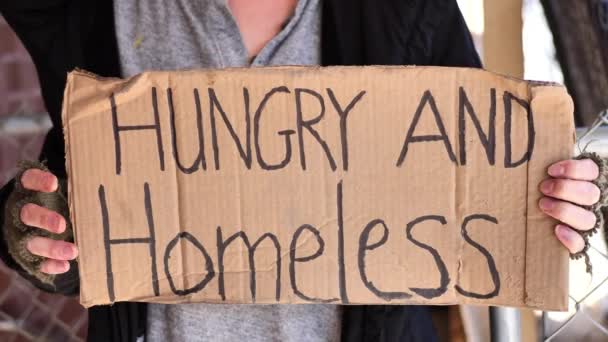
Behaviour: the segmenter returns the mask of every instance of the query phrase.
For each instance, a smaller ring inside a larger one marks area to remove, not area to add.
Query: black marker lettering
[[[245,232],[240,231],[232,235],[225,240],[223,239],[222,234],[221,227],[217,227],[217,232],[218,265],[219,273],[219,293],[223,301],[226,300],[224,281],[224,253],[228,246],[237,238],[241,238],[248,250],[248,256],[250,272],[250,290],[253,302],[255,303],[256,297],[256,279],[255,256],[255,252],[258,246],[267,238],[273,243],[276,250],[276,276],[277,274],[276,281],[275,300],[280,301],[281,267],[281,251],[279,242],[276,236],[271,233],[264,233],[252,246]]]
[[[290,273],[290,281],[292,289],[298,297],[307,301],[313,302],[328,303],[338,301],[338,298],[327,299],[323,299],[310,297],[304,294],[298,289],[297,282],[296,268],[295,266],[296,262],[306,262],[315,259],[323,254],[325,244],[323,239],[321,238],[320,233],[316,228],[308,224],[304,224],[295,231],[290,244],[290,263],[289,267]],[[314,235],[319,247],[315,253],[311,255],[303,257],[296,257],[296,252],[298,245],[298,241],[301,235],[306,230],[310,232]]]
[[[446,133],[440,114],[436,105],[435,100],[430,90],[426,90],[422,97],[419,105],[415,113],[411,124],[408,130],[403,147],[397,161],[397,167],[401,166],[406,158],[410,143],[434,141],[443,141],[449,157],[452,162],[457,163],[455,154],[454,153],[448,136]],[[439,131],[440,135],[426,135],[414,136],[414,132],[423,111],[427,103],[428,103],[434,116],[435,121]]]
[[[100,206],[103,230],[106,267],[107,287],[110,301],[114,302],[115,298],[113,272],[112,267],[111,246],[117,244],[136,244],[141,243],[148,244],[151,261],[152,286],[155,296],[159,296],[159,288],[156,261],[156,246],[154,222],[150,191],[148,183],[144,183],[144,207],[148,225],[149,236],[144,238],[110,239],[110,233],[109,214],[106,199],[105,189],[103,185],[99,185],[98,192]]]
[[[483,214],[474,214],[466,217],[463,221],[461,229],[461,234],[465,241],[478,250],[486,257],[488,264],[490,274],[494,285],[494,289],[488,293],[484,294],[481,294],[464,290],[457,283],[454,288],[461,294],[468,297],[482,299],[487,299],[492,298],[498,295],[500,290],[500,277],[493,257],[485,247],[471,239],[467,231],[467,226],[470,221],[475,220],[483,220],[498,224],[497,219],[491,216]]]
[[[215,113],[215,107],[218,110],[231,136],[235,143],[239,153],[245,164],[248,169],[251,169],[252,160],[251,151],[251,140],[250,119],[249,110],[246,111],[245,119],[246,141],[245,140],[246,147],[246,151],[243,147],[243,145],[239,137],[235,131],[232,124],[224,112],[213,88],[208,88],[209,99],[210,103],[210,116],[212,136],[212,142],[214,153],[215,169],[219,170],[220,168],[218,139],[217,135]],[[245,108],[249,109],[249,95],[247,89],[244,87],[243,92],[244,96]]]
[[[213,266],[213,261],[202,244],[193,236],[189,232],[181,231],[169,243],[166,248],[164,256],[164,267],[165,275],[167,278],[171,289],[173,293],[180,296],[184,296],[190,294],[195,293],[203,289],[210,280],[216,275]],[[205,260],[205,269],[206,275],[200,282],[189,288],[181,290],[176,288],[169,268],[169,259],[170,259],[172,250],[177,246],[181,239],[184,239],[192,244],[195,248],[201,252]]]
[[[177,142],[176,116],[173,102],[172,89],[168,87],[167,92],[167,96],[170,118],[173,152],[174,159],[178,168],[183,172],[187,174],[190,174],[198,170],[200,164],[203,170],[206,170],[206,161],[204,147],[204,141],[203,126],[202,113],[198,89],[195,88],[193,92],[195,103],[197,119],[198,143],[199,151],[197,156],[190,167],[185,167],[180,159]]]
[[[152,101],[154,116],[154,124],[150,125],[137,125],[123,126],[119,125],[117,109],[114,92],[110,96],[110,100],[112,116],[112,122],[115,151],[115,168],[117,176],[121,174],[122,165],[120,133],[124,131],[151,130],[155,130],[157,138],[157,144],[160,166],[160,170],[164,172],[164,155],[158,106],[157,99],[156,88],[152,86]]]
[[[389,301],[396,299],[401,299],[412,298],[411,294],[404,292],[388,292],[380,290],[368,279],[366,271],[365,259],[367,251],[371,251],[385,244],[388,239],[389,231],[384,221],[380,219],[375,219],[368,223],[362,232],[359,239],[358,256],[358,265],[361,278],[365,286],[378,297],[384,300]],[[370,232],[377,226],[381,226],[383,229],[383,235],[379,241],[368,245]]]
[[[339,282],[340,298],[341,296],[342,303],[349,303],[346,287],[345,265],[344,254],[344,235],[343,192],[342,181],[340,181],[337,186],[337,205],[338,227],[338,260]]]
[[[505,152],[504,163],[506,168],[514,168],[530,160],[533,152],[535,141],[535,131],[533,119],[533,114],[530,105],[527,101],[518,98],[514,95],[506,91],[505,91],[503,96],[505,115],[504,131],[505,139]],[[528,129],[528,140],[527,149],[524,155],[518,161],[512,162],[512,142],[511,138],[512,130],[512,111],[513,113],[512,104],[513,100],[526,110]]]
[[[342,157],[343,169],[344,171],[348,170],[348,147],[347,124],[347,119],[350,112],[353,108],[361,99],[365,95],[366,91],[362,91],[354,97],[352,101],[343,109],[336,98],[333,91],[329,88],[327,88],[328,95],[332,103],[340,118],[340,132],[342,152]]]
[[[258,162],[261,168],[265,170],[276,170],[285,167],[291,159],[291,155],[292,153],[290,136],[296,132],[293,130],[287,130],[279,131],[278,134],[285,137],[285,156],[283,160],[277,164],[271,165],[266,162],[262,156],[259,141],[260,121],[262,113],[271,96],[278,92],[290,93],[287,87],[283,86],[274,88],[269,92],[265,96],[258,107],[254,115],[254,143]],[[246,106],[246,110],[249,111],[249,106]]]
[[[439,221],[443,226],[447,223],[445,218],[442,216],[429,215],[420,217],[408,223],[406,229],[407,240],[409,240],[417,246],[427,250],[433,257],[440,274],[440,285],[436,288],[409,288],[415,293],[427,299],[438,297],[445,293],[450,280],[447,268],[441,257],[436,249],[415,239],[412,234],[412,230],[416,224],[429,220]]]
[[[321,121],[325,113],[325,106],[322,95],[310,89],[302,88],[296,88],[295,93],[297,117],[297,130],[300,152],[300,156],[301,166],[303,170],[306,170],[306,164],[303,133],[303,128],[306,128],[309,132],[317,141],[322,148],[326,155],[332,171],[336,170],[336,164],[327,144],[313,127],[313,126]],[[315,118],[308,120],[304,120],[302,109],[302,100],[301,98],[303,93],[311,95],[317,99],[321,108],[319,114]]]
[[[496,148],[495,129],[496,107],[496,89],[491,88],[490,93],[490,106],[489,113],[488,134],[486,135],[482,128],[479,120],[469,100],[463,87],[459,87],[459,117],[458,121],[460,154],[460,165],[466,165],[466,130],[465,111],[468,112],[471,119],[475,127],[486,154],[489,164],[494,166],[495,162],[495,152]]]

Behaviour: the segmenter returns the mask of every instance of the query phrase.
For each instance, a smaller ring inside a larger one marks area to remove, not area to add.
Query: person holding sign
[[[18,176],[3,189],[0,198],[5,209],[1,218],[4,239],[0,240],[0,255],[5,263],[44,290],[73,295],[78,293],[78,274],[74,263],[79,251],[74,244],[66,202],[64,145],[60,112],[66,72],[80,67],[104,76],[127,77],[152,69],[222,68],[240,66],[291,65],[424,65],[482,67],[455,0],[378,1],[358,0],[345,3],[334,0],[280,0],[270,1],[222,0],[161,2],[132,0],[88,4],[67,0],[56,0],[42,4],[25,1],[0,3],[0,11],[25,44],[38,68],[44,98],[54,125],[47,138],[40,158],[47,164],[24,162]],[[214,340],[371,341],[381,339],[405,341],[437,340],[424,307],[392,306],[283,305],[248,306],[197,304],[169,305],[122,302],[109,306],[92,307],[89,312],[89,341],[135,341],[142,337],[149,341]],[[554,228],[556,236],[574,257],[582,255],[588,246],[586,237],[603,222],[599,209],[603,205],[606,171],[603,160],[592,154],[581,159],[561,161],[548,168],[547,180],[538,185],[545,196],[539,203],[540,210],[562,222]]]

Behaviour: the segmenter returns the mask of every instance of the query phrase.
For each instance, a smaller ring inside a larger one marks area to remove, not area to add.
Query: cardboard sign
[[[482,70],[424,67],[339,67],[325,68],[283,67],[145,73],[127,80],[105,79],[77,70],[68,76],[63,115],[69,182],[70,211],[80,252],[81,303],[86,306],[122,301],[239,303],[434,304],[464,303],[521,306],[555,310],[567,308],[568,254],[552,233],[556,222],[540,212],[536,205],[541,196],[538,187],[551,163],[570,157],[573,144],[572,103],[564,87],[505,78]]]

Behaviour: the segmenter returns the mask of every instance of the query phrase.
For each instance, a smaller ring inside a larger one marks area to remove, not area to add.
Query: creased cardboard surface
[[[573,141],[572,103],[564,87],[510,79],[480,70],[427,67],[338,67],[326,68],[282,67],[145,73],[127,80],[103,79],[81,71],[70,72],[65,93],[63,118],[69,181],[70,210],[80,254],[81,303],[86,306],[122,301],[241,303],[344,303],[434,304],[467,303],[534,307],[547,310],[564,310],[567,305],[567,252],[553,236],[555,221],[538,211],[539,185],[550,163],[570,157]]]

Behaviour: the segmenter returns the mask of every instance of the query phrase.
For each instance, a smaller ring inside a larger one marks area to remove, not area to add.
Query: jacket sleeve
[[[26,0],[0,0],[0,13],[20,39],[32,57],[36,66],[39,75],[48,73],[52,69],[45,66],[58,61],[44,59],[45,54],[51,58],[50,54],[45,53],[52,49],[62,48],[55,43],[60,41],[61,30],[65,28],[65,21],[67,0],[50,0],[46,1]],[[72,295],[78,293],[78,281],[73,274],[56,276],[53,286],[43,283],[23,269],[10,254],[4,232],[6,219],[5,210],[9,198],[15,187],[15,180],[11,180],[9,183],[0,188],[0,257],[6,266],[14,270],[38,288],[50,292]],[[57,101],[44,98],[47,107],[54,107]],[[53,120],[54,128],[57,127],[55,120]],[[70,266],[75,269],[75,263]]]
[[[431,65],[440,66],[463,67],[481,68],[482,64],[479,56],[477,52],[470,32],[459,8],[456,0],[444,1],[443,8],[443,15],[434,35],[433,49]]]
[[[73,62],[75,58],[81,55],[80,50],[71,48],[69,43],[76,39],[73,32],[79,29],[79,25],[74,24],[79,14],[74,8],[73,3],[80,3],[69,0],[0,0],[0,13],[15,32],[34,62],[40,83],[42,97],[52,123],[52,127],[46,137],[40,157],[41,161],[46,159],[48,168],[60,178],[65,178],[64,144],[61,129],[61,108],[67,72],[75,67]]]

